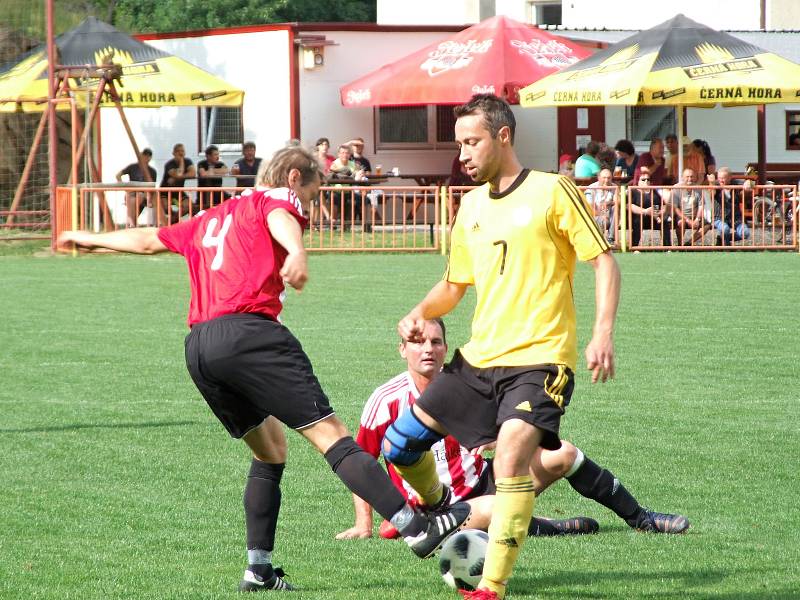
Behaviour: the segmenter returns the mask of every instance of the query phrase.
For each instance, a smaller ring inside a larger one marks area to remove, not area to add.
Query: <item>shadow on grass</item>
[[[0,433],[37,433],[67,431],[71,431],[83,429],[126,429],[166,427],[174,427],[194,425],[201,425],[205,422],[197,421],[161,421],[163,422],[143,423],[123,423],[109,424],[89,423],[58,426],[53,426],[22,428],[0,428]]]

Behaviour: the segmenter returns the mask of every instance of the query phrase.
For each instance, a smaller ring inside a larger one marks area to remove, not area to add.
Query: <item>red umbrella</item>
[[[592,51],[573,42],[553,35],[544,30],[498,15],[477,24],[360,78],[341,88],[340,92],[342,104],[347,107],[386,105],[453,104],[465,102],[475,93],[492,93],[505,96],[510,103],[518,103],[518,89],[591,55]]]

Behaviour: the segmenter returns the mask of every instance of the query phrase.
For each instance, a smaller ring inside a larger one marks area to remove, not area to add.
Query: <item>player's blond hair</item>
[[[257,176],[257,185],[271,188],[288,187],[288,181],[289,173],[296,168],[301,174],[303,186],[310,183],[317,173],[322,178],[320,166],[315,154],[301,146],[291,145],[278,150],[269,161],[264,161],[259,169]]]

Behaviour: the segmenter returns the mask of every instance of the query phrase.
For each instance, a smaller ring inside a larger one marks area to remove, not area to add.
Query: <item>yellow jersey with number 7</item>
[[[489,183],[467,193],[463,198],[452,233],[450,257],[444,279],[450,282],[474,285],[477,296],[471,338],[461,351],[465,359],[474,367],[519,366],[546,364],[563,364],[575,371],[577,359],[576,318],[573,297],[573,283],[576,259],[591,260],[609,249],[609,245],[595,223],[592,212],[584,196],[570,179],[559,175],[523,170],[514,183],[501,193],[491,193]]]

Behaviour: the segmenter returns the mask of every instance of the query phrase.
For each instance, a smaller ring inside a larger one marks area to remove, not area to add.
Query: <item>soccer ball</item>
[[[466,529],[452,535],[442,546],[439,562],[440,571],[444,580],[449,586],[457,589],[474,590],[479,583],[482,575],[489,536],[486,532],[474,529]]]

